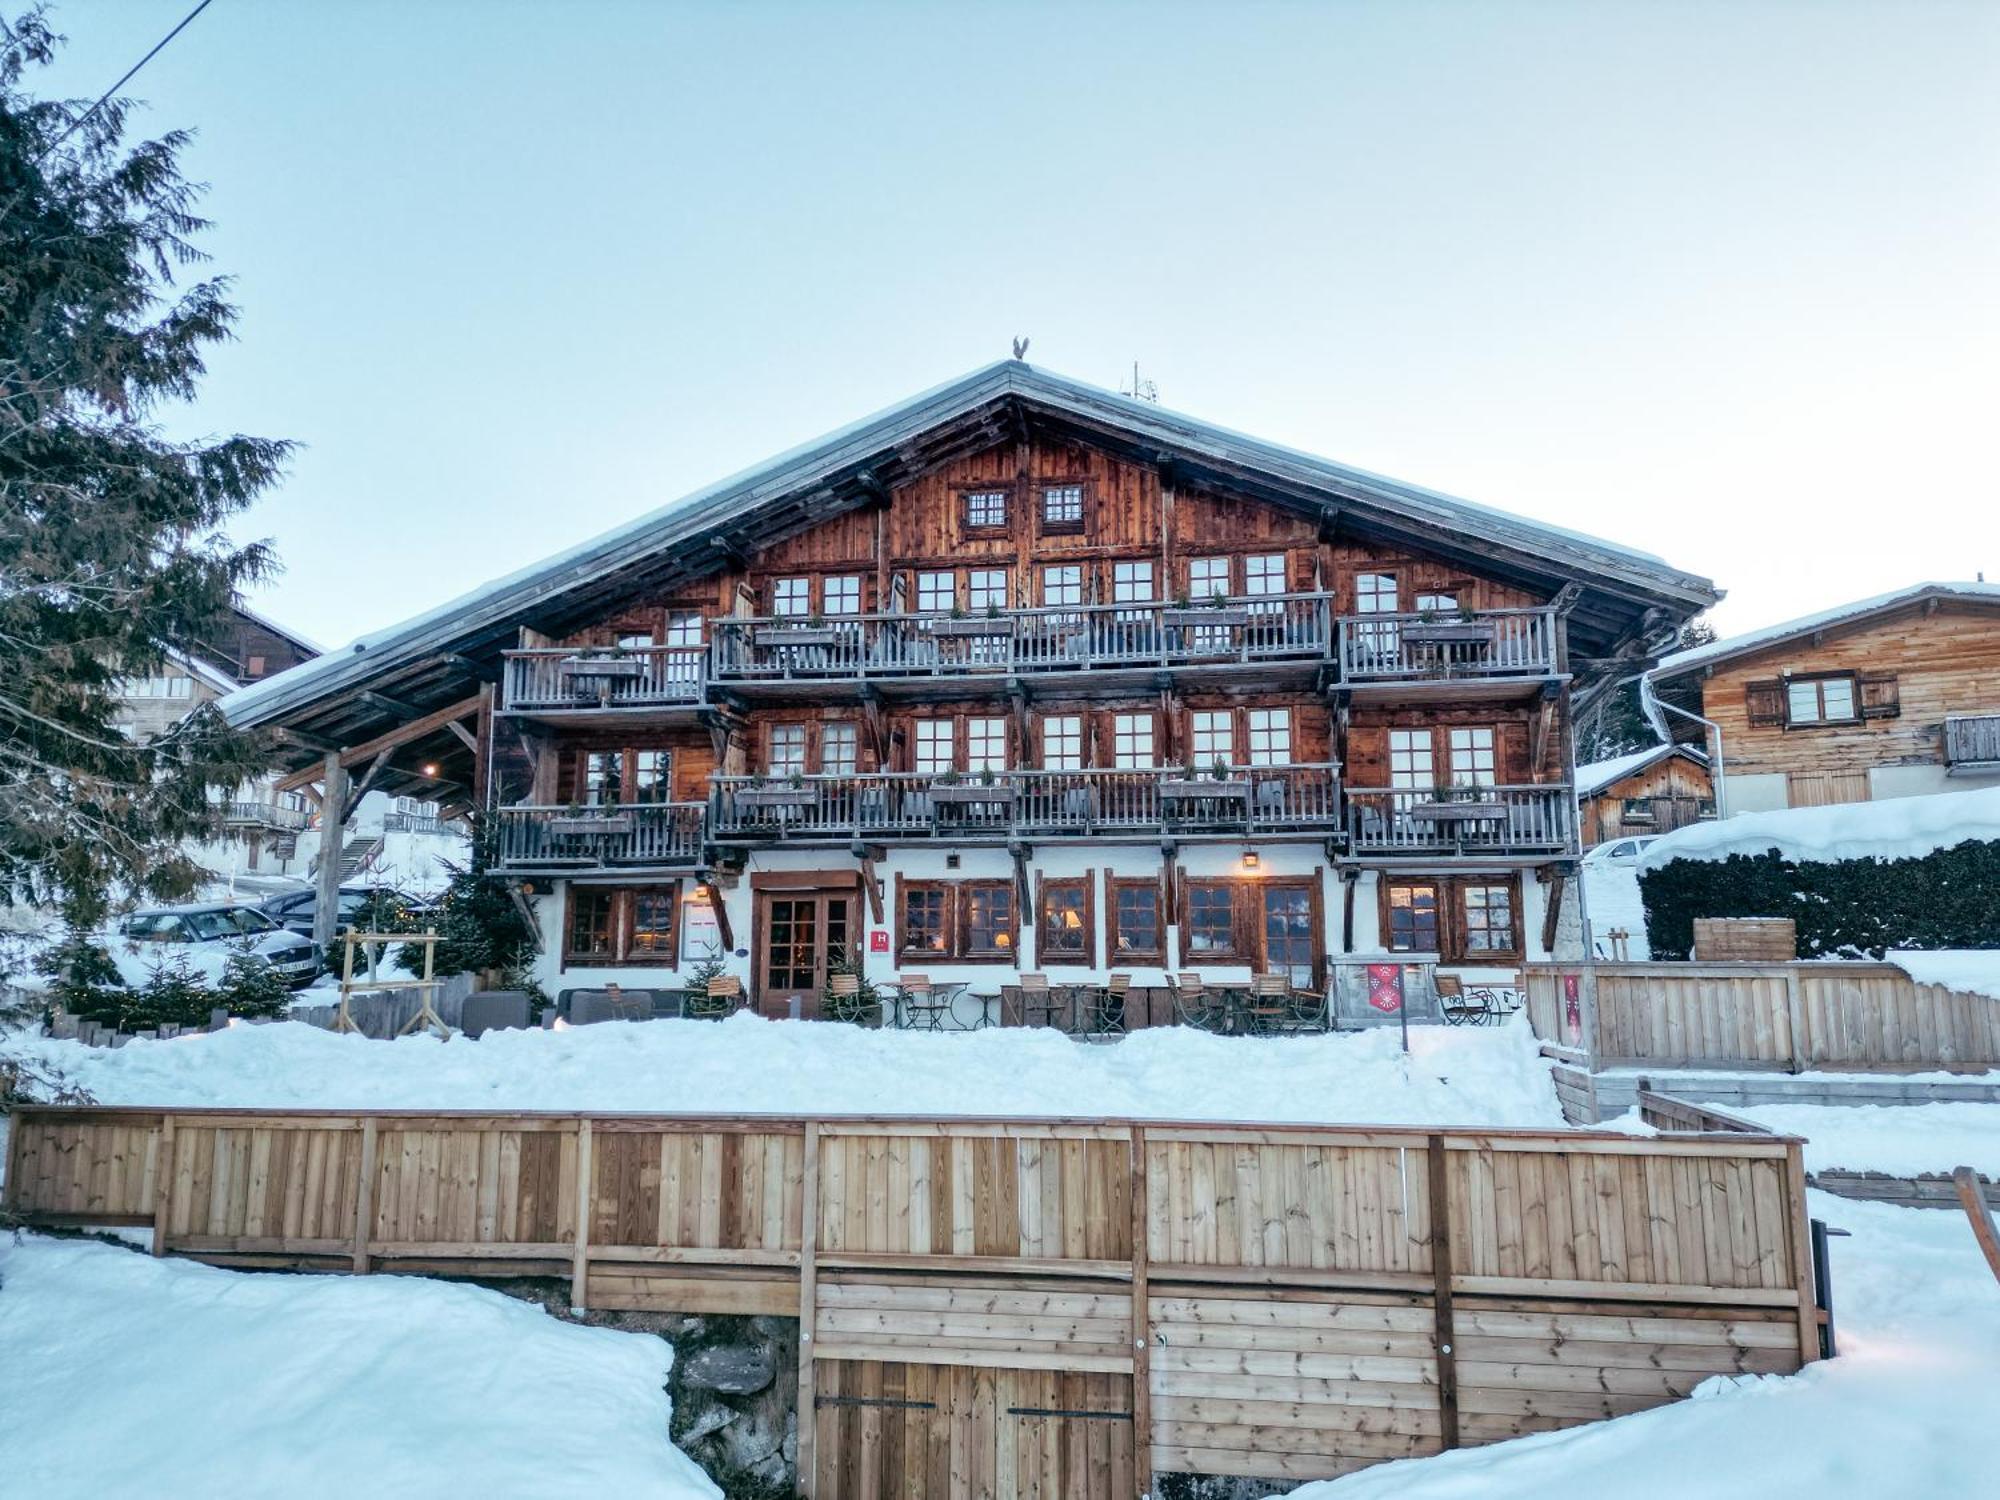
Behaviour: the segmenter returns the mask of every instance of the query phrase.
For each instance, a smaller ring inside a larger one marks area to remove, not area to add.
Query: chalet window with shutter
[[[951,936],[951,887],[943,883],[909,883],[901,887],[902,907],[900,927],[899,952],[903,958],[941,958],[949,955]]]
[[[1852,723],[1859,718],[1855,678],[1850,673],[1820,677],[1789,679],[1786,683],[1785,711],[1787,727],[1805,727],[1826,724]]]
[[[957,958],[967,961],[989,960],[993,961],[1012,960],[1015,951],[1017,928],[1013,886],[1009,881],[992,882],[964,882],[960,888],[961,915]]]
[[[1857,686],[1860,714],[1863,719],[1900,717],[1899,680],[1895,673],[1863,673],[1857,677]]]
[[[1082,484],[1046,485],[1041,491],[1041,518],[1043,531],[1081,531],[1084,527],[1085,490]]]
[[[1005,489],[980,489],[965,492],[963,496],[964,523],[967,530],[1004,530],[1007,525],[1007,506],[1008,494]]]
[[[569,888],[562,957],[564,964],[614,965],[637,964],[671,966],[675,963],[677,887],[670,885],[619,887],[573,885]]]
[[[1041,886],[1037,927],[1038,933],[1037,962],[1053,966],[1093,966],[1095,962],[1094,916],[1090,898],[1090,881],[1083,878],[1045,881]]]
[[[1114,880],[1110,882],[1112,908],[1111,961],[1115,963],[1158,963],[1164,960],[1163,928],[1160,884],[1153,880]]]
[[[608,887],[571,886],[569,894],[569,911],[565,931],[564,956],[566,961],[610,960],[615,958],[615,910],[616,892]]]
[[[1748,724],[1754,727],[1782,726],[1786,721],[1785,685],[1779,679],[1746,682],[1745,689],[1746,717]]]
[[[1466,876],[1384,879],[1379,889],[1384,945],[1389,951],[1412,953],[1436,952],[1445,963],[1475,964],[1518,959],[1523,954],[1518,877]]]

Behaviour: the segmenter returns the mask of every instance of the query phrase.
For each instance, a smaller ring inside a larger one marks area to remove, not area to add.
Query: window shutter
[[[1782,725],[1786,722],[1784,684],[1779,679],[1748,682],[1745,687],[1747,716],[1750,726]]]
[[[1857,679],[1860,716],[1864,719],[1893,718],[1900,716],[1899,679],[1895,673],[1863,673]]]

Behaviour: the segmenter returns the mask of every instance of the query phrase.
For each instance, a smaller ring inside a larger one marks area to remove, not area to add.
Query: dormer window
[[[1040,490],[1042,528],[1047,531],[1082,531],[1084,524],[1084,487],[1080,484],[1049,485]]]

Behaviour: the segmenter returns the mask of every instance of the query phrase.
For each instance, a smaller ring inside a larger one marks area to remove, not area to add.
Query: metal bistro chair
[[[1477,991],[1469,996],[1464,990],[1462,980],[1456,975],[1436,974],[1434,982],[1439,1008],[1447,1024],[1453,1026],[1484,1024],[1490,1013],[1487,998]]]
[[[1229,1006],[1226,997],[1209,989],[1199,975],[1183,973],[1172,977],[1176,1023],[1219,1034],[1227,1030],[1229,1021]]]
[[[1021,996],[1022,1024],[1031,1027],[1050,1027],[1067,1032],[1074,1030],[1074,997],[1066,990],[1052,990],[1046,975],[1038,973],[1022,973],[1021,978]]]
[[[949,1010],[949,998],[941,998],[928,975],[912,973],[904,976],[898,986],[900,1028],[907,1030],[943,1031],[944,1020]]]
[[[1466,990],[1466,998],[1483,1009],[1479,1024],[1499,1025],[1520,1008],[1523,994],[1518,971],[1505,982],[1475,985]]]
[[[828,976],[826,1010],[829,1019],[866,1024],[866,1018],[859,1012],[860,976],[852,973],[836,973]]]
[[[1126,1005],[1131,983],[1131,975],[1113,973],[1103,988],[1089,987],[1081,1002],[1080,1033],[1093,1038],[1124,1036],[1128,1030]]]

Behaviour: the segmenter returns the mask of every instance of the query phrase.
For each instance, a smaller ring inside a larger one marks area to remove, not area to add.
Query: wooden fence
[[[1713,1373],[1793,1371],[1819,1350],[1799,1142],[1757,1134],[1663,1136],[1140,1122],[156,1110],[28,1106],[15,1115],[5,1203],[30,1222],[152,1226],[155,1249],[230,1265],[569,1277],[577,1307],[784,1315],[800,1318],[800,1473],[818,1500],[1029,1493],[1132,1497],[1160,1470],[1298,1480],[1634,1411],[1680,1397]]]
[[[1779,964],[1642,963],[1528,966],[1526,1007],[1537,1036],[1571,1061],[1596,1069],[1643,1066],[1901,1072],[1942,1070],[1972,1072],[2000,1067],[2000,1000],[1915,981],[1902,969],[1884,963],[1809,961]]]

